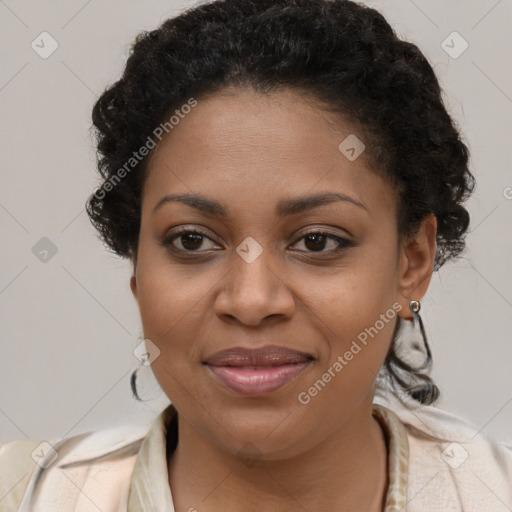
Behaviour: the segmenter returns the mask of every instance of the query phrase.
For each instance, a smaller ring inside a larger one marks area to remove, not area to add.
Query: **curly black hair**
[[[469,214],[462,204],[474,189],[474,178],[468,168],[469,152],[443,103],[440,86],[431,65],[415,45],[400,39],[379,12],[362,4],[347,0],[216,0],[189,8],[178,16],[167,20],[154,30],[140,33],[133,44],[122,77],[102,93],[93,108],[92,117],[98,148],[98,166],[103,182],[87,201],[86,211],[109,250],[136,263],[141,215],[141,197],[147,166],[156,137],[173,128],[168,116],[184,112],[200,98],[228,86],[246,86],[262,93],[288,88],[307,94],[356,123],[364,132],[367,156],[381,175],[394,184],[398,197],[397,231],[400,237],[413,236],[424,218],[432,212],[437,220],[437,243],[434,270],[438,270],[446,261],[461,254],[465,247],[465,236],[469,223]],[[398,356],[396,341],[401,325],[398,317],[393,342],[383,367],[397,390],[402,390],[424,405],[437,401],[440,392],[428,374],[431,364],[431,355],[427,344],[425,362],[421,367],[411,366]]]

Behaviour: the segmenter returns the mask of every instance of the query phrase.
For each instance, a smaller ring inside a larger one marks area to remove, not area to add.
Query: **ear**
[[[399,315],[405,319],[412,319],[412,313],[409,308],[409,302],[412,300],[419,300],[425,295],[431,280],[434,264],[436,248],[437,218],[431,212],[428,217],[423,220],[416,234],[412,237],[403,241],[400,248],[399,273],[398,277],[397,300],[402,306]]]

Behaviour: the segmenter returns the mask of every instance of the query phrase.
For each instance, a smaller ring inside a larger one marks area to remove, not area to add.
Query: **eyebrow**
[[[346,194],[338,192],[324,192],[306,196],[282,200],[277,203],[276,210],[276,216],[280,218],[301,213],[320,206],[342,201],[352,204],[368,212],[369,211],[366,205],[360,201]],[[172,202],[179,202],[192,207],[206,214],[224,218],[229,217],[230,211],[226,206],[219,202],[201,195],[184,193],[186,194],[169,194],[160,199],[153,209],[152,215],[165,204]]]

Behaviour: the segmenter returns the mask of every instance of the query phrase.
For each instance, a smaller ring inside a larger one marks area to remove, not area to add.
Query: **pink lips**
[[[233,391],[244,396],[260,396],[276,391],[295,378],[310,364],[313,359],[312,355],[283,347],[271,345],[258,349],[248,349],[240,347],[231,348],[214,354],[206,359],[205,363],[214,376],[218,380],[228,388]]]

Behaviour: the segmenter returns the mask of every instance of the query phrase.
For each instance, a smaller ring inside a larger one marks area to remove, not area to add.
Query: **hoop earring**
[[[130,386],[133,398],[140,402],[149,402],[158,399],[163,395],[163,391],[156,380],[150,367],[142,364],[133,370],[130,377]],[[139,391],[140,383],[142,386],[142,397]]]
[[[133,397],[138,401],[143,401],[140,397],[137,390],[137,375],[138,369],[137,367],[132,373],[130,377],[130,385]]]
[[[412,323],[414,327],[418,324],[425,349],[426,355],[426,359],[423,367],[426,368],[430,367],[432,360],[430,348],[428,344],[426,334],[422,320],[420,314],[419,314],[421,307],[420,301],[415,300],[411,300],[409,304],[409,308],[413,314]]]

